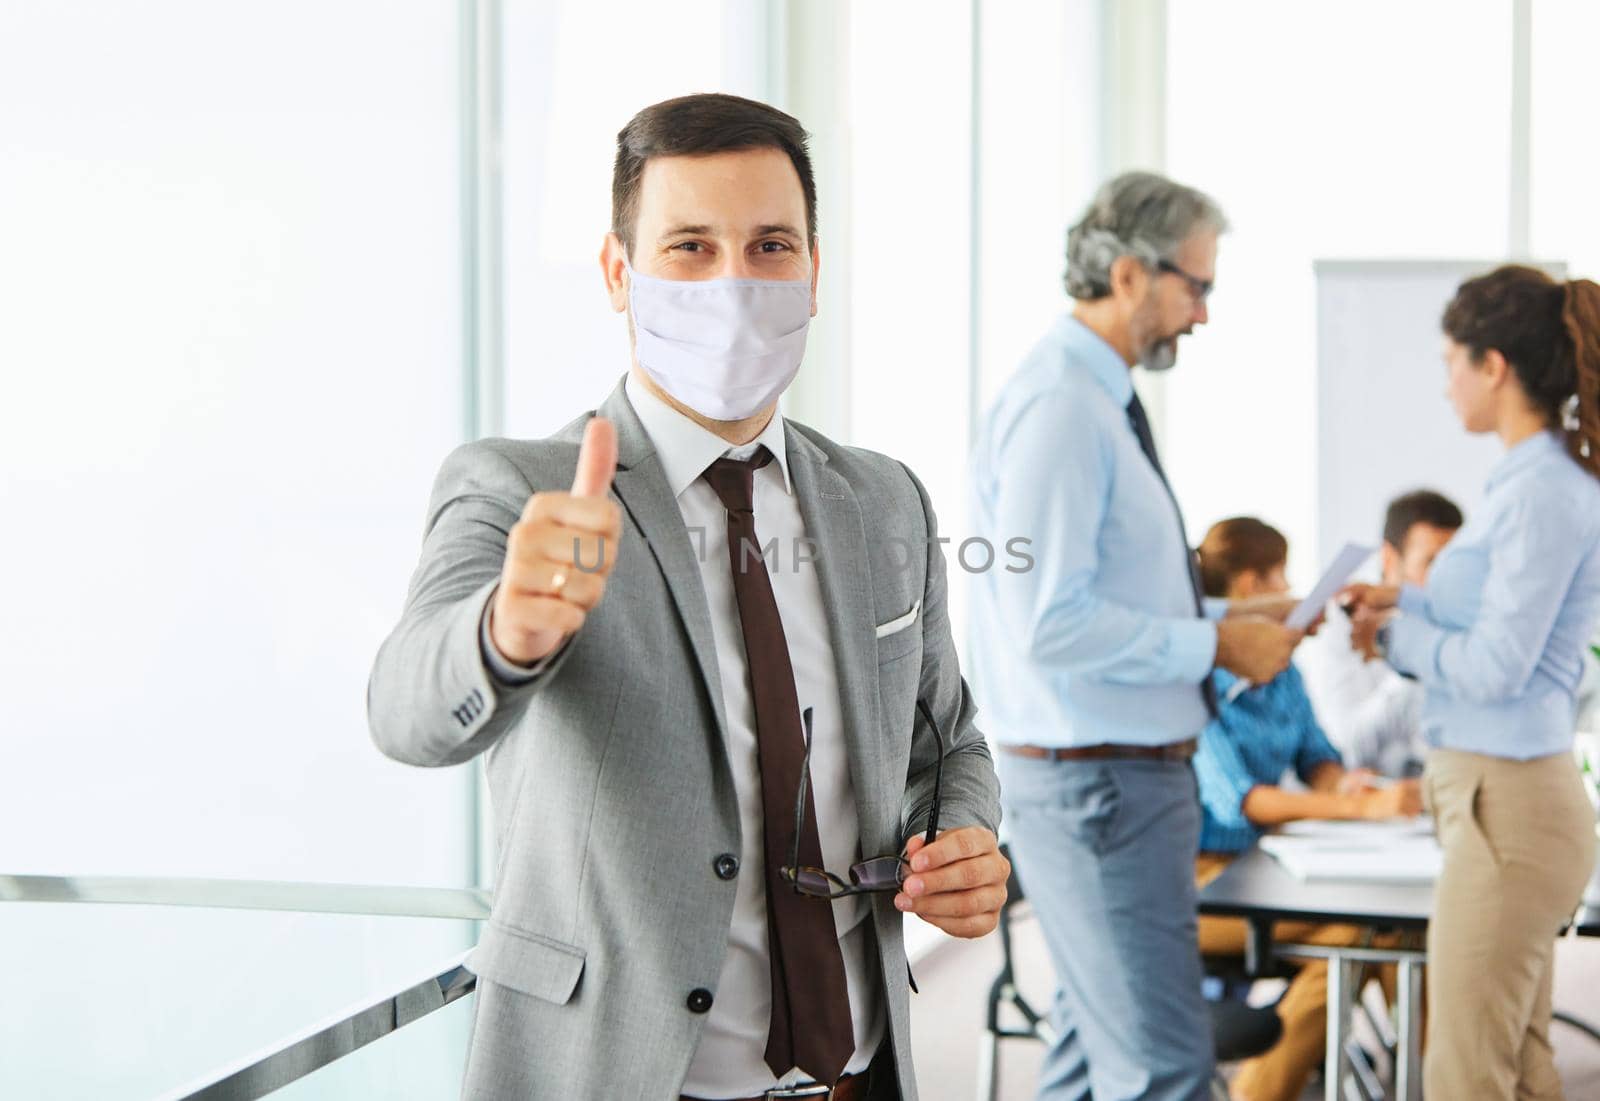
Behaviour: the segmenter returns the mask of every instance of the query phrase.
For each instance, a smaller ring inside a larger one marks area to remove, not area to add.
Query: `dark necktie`
[[[1142,450],[1166,489],[1177,515],[1185,560],[1185,569],[1193,593],[1197,614],[1204,616],[1203,594],[1194,556],[1189,547],[1181,510],[1168,482],[1158,456],[1148,418],[1139,396],[1135,393],[1127,406],[1128,417],[1138,439]],[[1208,672],[1201,684],[1201,692],[1209,713],[1214,719],[1218,714],[1218,704],[1215,686]]]
[[[805,759],[805,743],[794,676],[784,631],[756,531],[753,510],[753,473],[772,459],[764,448],[751,460],[718,459],[703,475],[727,509],[727,539],[755,713],[764,826],[765,875],[772,1001],[765,1060],[777,1077],[797,1066],[824,1084],[836,1084],[855,1048],[854,1033],[843,962],[830,903],[797,894],[780,873],[790,859],[795,831],[794,807]],[[811,784],[807,784],[805,824],[799,844],[800,864],[823,867]]]

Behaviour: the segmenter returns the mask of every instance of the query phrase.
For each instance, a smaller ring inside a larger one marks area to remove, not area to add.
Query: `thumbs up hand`
[[[607,496],[618,460],[615,428],[607,419],[596,417],[587,424],[571,492],[536,492],[528,500],[520,518],[509,533],[501,578],[490,612],[489,633],[494,646],[505,659],[520,665],[533,664],[556,650],[566,638],[576,632],[604,594],[607,579],[615,563],[622,524],[620,506]]]

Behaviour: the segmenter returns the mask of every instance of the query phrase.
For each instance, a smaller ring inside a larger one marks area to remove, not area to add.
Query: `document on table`
[[[1426,815],[1411,818],[1335,820],[1325,819],[1304,819],[1290,822],[1278,827],[1271,836],[1314,838],[1325,841],[1382,845],[1402,838],[1433,835],[1433,820]]]
[[[1261,839],[1261,847],[1295,877],[1304,881],[1338,881],[1395,884],[1430,884],[1436,880],[1442,867],[1442,854],[1427,818],[1378,822],[1300,822]]]
[[[1374,547],[1351,543],[1346,545],[1336,556],[1310,594],[1301,601],[1285,620],[1285,625],[1296,630],[1307,629],[1354,572],[1374,551]]]

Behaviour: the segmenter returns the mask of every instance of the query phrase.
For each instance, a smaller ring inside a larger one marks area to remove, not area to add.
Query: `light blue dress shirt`
[[[1203,814],[1199,848],[1204,852],[1238,853],[1252,846],[1264,831],[1245,817],[1242,804],[1253,787],[1277,785],[1286,770],[1291,769],[1308,785],[1321,765],[1341,762],[1341,757],[1318,723],[1299,671],[1293,665],[1265,685],[1251,686],[1223,669],[1212,674],[1221,701],[1220,716],[1205,727],[1193,761]]]
[[[1425,588],[1404,587],[1400,597],[1401,614],[1389,628],[1388,655],[1391,665],[1424,684],[1423,731],[1431,745],[1523,761],[1570,749],[1584,650],[1600,618],[1600,482],[1573,461],[1555,435],[1542,432],[1510,448],[1491,473],[1484,502],[1435,560]]]
[[[989,728],[998,742],[1063,747],[1109,743],[1161,745],[1196,737],[1209,719],[1199,685],[1212,669],[1216,648],[1216,625],[1198,614],[1179,520],[1168,490],[1141,450],[1126,409],[1134,393],[1128,367],[1116,351],[1081,322],[1063,315],[1025,360],[989,410],[975,445],[971,472],[973,531],[996,549],[993,568],[973,575],[972,672]],[[1032,558],[1031,569],[1014,554],[1018,550]]]

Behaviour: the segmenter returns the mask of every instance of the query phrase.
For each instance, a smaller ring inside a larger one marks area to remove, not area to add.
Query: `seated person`
[[[1421,731],[1422,685],[1399,675],[1385,662],[1368,660],[1362,651],[1369,648],[1343,612],[1331,610],[1322,631],[1303,645],[1298,655],[1310,699],[1330,741],[1341,751],[1346,767],[1368,769],[1387,776],[1419,776],[1428,746]],[[1417,490],[1394,499],[1386,509],[1381,550],[1382,583],[1424,585],[1433,559],[1463,524],[1462,512],[1451,500],[1431,490]]]
[[[1349,772],[1317,723],[1298,671],[1292,666],[1268,684],[1252,685],[1220,669],[1213,673],[1221,712],[1203,731],[1194,763],[1204,815],[1196,876],[1202,886],[1218,875],[1237,854],[1253,845],[1266,828],[1301,819],[1376,819],[1419,814],[1421,807],[1420,787],[1413,779],[1373,788],[1369,773]],[[1312,960],[1300,968],[1278,1006],[1284,1036],[1270,1051],[1243,1064],[1231,1085],[1234,1098],[1244,1101],[1292,1101],[1301,1095],[1312,1069],[1322,1062],[1326,1019],[1326,962]],[[1198,553],[1205,595],[1238,599],[1286,593],[1287,542],[1279,532],[1255,518],[1234,518],[1211,527]],[[1337,945],[1394,943],[1358,926],[1281,922],[1274,927],[1274,938],[1284,942]],[[1199,946],[1206,955],[1243,954],[1248,929],[1242,919],[1200,917]],[[1310,790],[1288,791],[1277,783],[1291,767]],[[1384,979],[1392,997],[1392,975]]]

